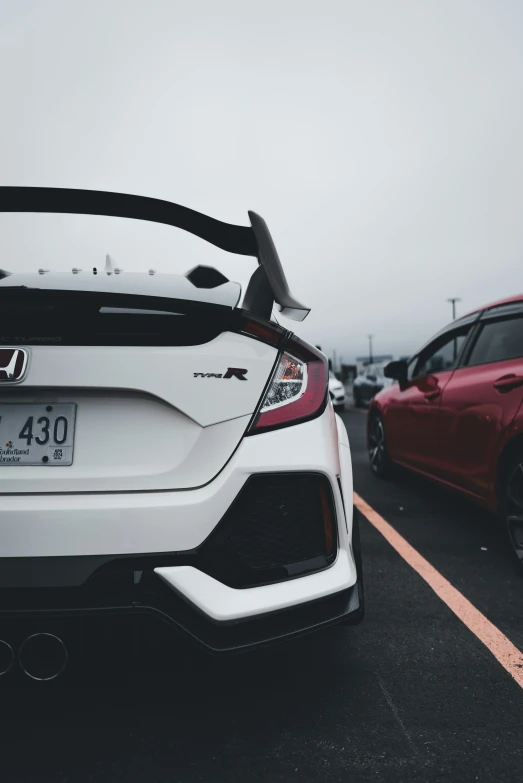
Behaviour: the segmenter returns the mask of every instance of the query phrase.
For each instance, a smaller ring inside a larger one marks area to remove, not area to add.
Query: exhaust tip
[[[13,666],[15,658],[13,649],[9,643],[4,640],[0,640],[0,677],[1,677],[9,673],[9,672]]]
[[[64,672],[68,662],[68,653],[65,644],[59,637],[49,633],[38,633],[30,636],[23,642],[19,650],[19,663],[22,670],[29,678],[39,681],[49,681],[55,679]]]

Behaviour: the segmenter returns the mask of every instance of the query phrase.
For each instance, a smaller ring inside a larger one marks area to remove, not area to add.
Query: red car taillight
[[[287,343],[262,400],[259,410],[248,431],[250,435],[287,426],[314,418],[322,413],[327,400],[328,374],[328,363],[325,356],[298,338],[293,336]]]

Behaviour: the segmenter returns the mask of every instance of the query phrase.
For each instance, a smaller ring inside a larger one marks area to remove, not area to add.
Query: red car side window
[[[508,360],[523,357],[523,316],[494,321],[487,321],[482,327],[467,362],[467,366],[472,366]]]
[[[455,366],[459,358],[470,329],[470,324],[440,337],[425,349],[419,357],[413,369],[412,378],[416,378],[445,371]]]

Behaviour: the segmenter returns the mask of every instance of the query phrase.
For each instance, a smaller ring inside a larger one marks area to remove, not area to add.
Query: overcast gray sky
[[[313,310],[298,332],[348,360],[367,350],[367,333],[373,333],[376,352],[409,353],[451,318],[447,296],[462,297],[458,313],[523,290],[523,3],[518,0],[258,0],[146,0],[24,0],[0,1],[0,183],[114,190],[169,199],[230,222],[248,224],[247,209],[255,209],[268,221],[294,293]],[[16,270],[102,265],[107,251],[125,268],[184,271],[202,260],[218,265],[233,278],[245,280],[254,263],[230,256],[169,227],[107,223],[109,219],[10,215],[0,217],[0,267]]]

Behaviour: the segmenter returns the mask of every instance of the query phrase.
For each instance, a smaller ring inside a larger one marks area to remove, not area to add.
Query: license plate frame
[[[77,404],[70,402],[10,402],[0,401],[0,468],[5,467],[69,467],[73,464],[76,429]],[[19,436],[25,431],[24,437]]]

